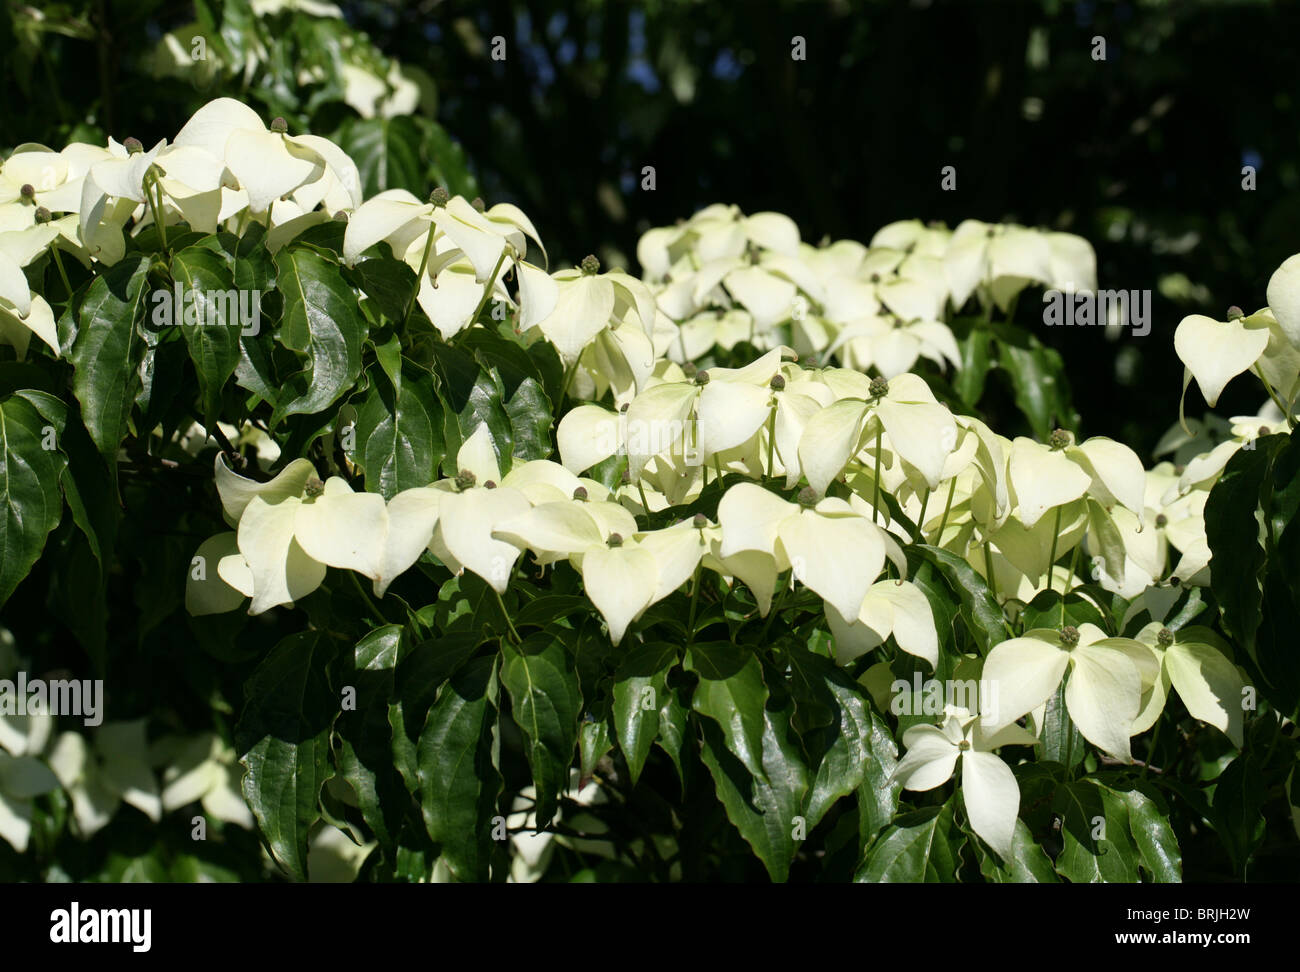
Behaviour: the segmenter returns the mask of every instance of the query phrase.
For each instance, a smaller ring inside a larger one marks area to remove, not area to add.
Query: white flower
[[[1020,793],[1014,774],[994,751],[1005,745],[1036,745],[1040,741],[1024,729],[1012,723],[990,732],[981,723],[979,718],[963,708],[948,705],[942,726],[916,725],[905,731],[902,741],[907,751],[892,775],[905,789],[925,791],[941,785],[951,778],[960,761],[962,795],[972,829],[1004,858],[1010,858],[1019,805]]]

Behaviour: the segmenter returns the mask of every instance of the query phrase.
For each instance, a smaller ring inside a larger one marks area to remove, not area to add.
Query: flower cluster
[[[1232,455],[1272,429],[1290,428],[1300,380],[1300,255],[1285,262],[1269,283],[1267,308],[1220,322],[1194,315],[1179,325],[1174,347],[1212,407],[1230,379],[1251,369],[1271,399],[1258,416],[1233,419],[1230,438],[1208,450],[1190,431],[1165,437],[1176,459],[1147,468],[1128,446],[1059,429],[1043,440],[1005,436],[942,400],[914,368],[921,359],[958,369],[963,358],[949,323],[974,300],[981,320],[1009,311],[1024,288],[1094,289],[1096,260],[1087,242],[1068,234],[966,220],[954,230],[910,220],[882,228],[866,246],[849,240],[810,246],[787,216],[711,205],[680,225],[649,230],[637,246],[644,276],[603,269],[594,257],[553,272],[533,222],[518,208],[435,191],[426,199],[393,189],[363,201],[356,164],[332,142],[264,122],[246,106],[224,98],[201,108],[170,143],[22,147],[0,167],[0,334],[22,353],[32,333],[60,354],[52,310],[22,272],[46,252],[109,266],[124,257],[127,233],[244,232],[257,223],[272,254],[311,228],[342,218],[341,265],[354,270],[389,252],[414,279],[398,328],[419,309],[443,343],[510,319],[524,347],[545,341],[564,370],[552,454],[517,459],[482,420],[470,424],[431,482],[381,493],[369,477],[359,492],[346,465],[322,480],[312,459],[292,456],[265,482],[232,469],[224,450],[215,459],[215,482],[229,528],[198,547],[187,579],[186,606],[195,615],[290,606],[322,585],[330,567],[367,577],[377,598],[420,561],[479,576],[499,597],[515,582],[526,555],[542,571],[570,565],[616,646],[637,640],[637,624],[653,606],[684,588],[697,597],[706,570],[726,589],[745,588],[761,618],[801,587],[819,604],[839,662],[847,665],[888,641],[938,671],[942,660],[932,598],[910,578],[910,551],[927,551],[969,570],[1013,624],[1044,591],[1097,603],[1107,593],[1124,601],[1123,637],[1088,622],[1031,628],[962,660],[998,689],[996,706],[981,711],[949,704],[941,726],[912,726],[895,779],[911,790],[938,787],[960,768],[971,827],[1001,855],[1010,854],[1020,793],[998,749],[1034,745],[1057,691],[1077,730],[1110,759],[1131,761],[1130,738],[1151,727],[1174,689],[1191,714],[1241,744],[1243,676],[1228,645],[1207,628],[1164,626],[1179,589],[1210,583],[1205,501]],[[83,737],[61,740],[54,765],[72,791],[83,830],[100,825],[111,799],[169,803],[142,783],[147,763],[99,766]],[[280,460],[280,444],[252,425],[217,430],[257,446],[267,466]],[[736,368],[702,363],[716,350],[751,349],[757,356]],[[208,430],[193,427],[188,448],[202,448]]]
[[[743,341],[763,350],[784,342],[802,356],[891,377],[911,369],[919,358],[958,368],[961,354],[947,322],[974,300],[986,314],[993,308],[1006,312],[1026,287],[1037,285],[1072,293],[1096,289],[1095,255],[1088,241],[1071,234],[966,219],[954,229],[907,219],[879,229],[868,245],[848,239],[814,246],[802,241],[794,221],[779,213],[742,214],[735,206],[713,205],[677,226],[652,229],[641,238],[636,254],[662,311],[681,327],[667,353],[679,363],[697,360],[716,346],[728,350]]]

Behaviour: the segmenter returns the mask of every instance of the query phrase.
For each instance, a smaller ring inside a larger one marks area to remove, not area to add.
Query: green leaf
[[[31,399],[39,397],[61,405],[56,399],[39,392],[19,392],[0,403],[0,494],[4,499],[0,520],[0,605],[4,604],[41,555],[46,539],[62,518],[63,499],[59,483],[68,462],[57,446],[62,422],[57,425],[39,411]]]
[[[1071,770],[1081,764],[1086,754],[1086,743],[1070,716],[1065,700],[1065,679],[1045,704],[1041,737],[1043,741],[1042,759],[1059,763]]]
[[[690,736],[691,713],[681,688],[669,686],[659,712],[659,732],[655,742],[671,759],[677,772],[678,778],[684,783],[685,778],[682,760],[683,747]]]
[[[513,718],[524,734],[536,792],[537,827],[545,828],[554,817],[559,795],[568,788],[568,770],[573,760],[582,705],[575,666],[561,639],[545,631],[528,636],[518,648],[505,642],[502,647],[503,660],[501,678],[511,698]]]
[[[669,670],[677,660],[677,650],[673,645],[660,642],[637,645],[625,656],[616,673],[613,689],[613,711],[616,735],[630,771],[632,783],[636,784],[659,731],[659,709],[667,700],[667,678]]]
[[[836,663],[797,646],[789,654],[796,704],[801,707],[815,701],[828,710],[830,722],[801,734],[816,771],[806,813],[808,828],[814,828],[838,799],[862,788],[870,770],[873,784],[883,783],[877,772],[884,768],[886,779],[896,764],[897,752],[887,726],[873,710],[863,690]],[[886,820],[893,815],[900,786],[895,782],[873,795],[872,806],[884,802],[888,808]]]
[[[1131,840],[1127,804],[1113,792],[1092,780],[1084,779],[1058,787],[1053,798],[1053,812],[1060,816],[1063,847],[1055,862],[1055,871],[1073,883],[1121,882],[1132,883],[1139,880],[1136,850]]]
[[[1262,810],[1267,796],[1263,782],[1264,774],[1260,760],[1250,752],[1242,752],[1226,767],[1216,780],[1212,805],[1212,820],[1219,837],[1230,857],[1239,876],[1244,880],[1250,861],[1265,839],[1266,823]]]
[[[547,459],[555,453],[551,437],[551,428],[553,407],[538,381],[530,377],[524,380],[505,404],[505,409],[510,421],[514,457],[525,460]]]
[[[434,362],[433,369],[439,380],[436,391],[444,410],[445,462],[454,464],[454,459],[464,441],[470,437],[480,424],[486,424],[495,446],[503,474],[507,471],[514,451],[511,420],[503,401],[503,389],[500,377],[491,369],[484,370],[476,359],[458,349],[445,344],[433,345]],[[454,476],[457,471],[444,464],[444,472]]]
[[[264,244],[266,230],[260,223],[250,223],[239,236],[226,232],[217,233],[216,240],[218,251],[225,259],[230,269],[235,287],[240,290],[264,293],[274,287],[276,268],[271,255]]]
[[[398,664],[395,679],[398,696],[388,707],[388,720],[392,728],[393,760],[409,792],[414,796],[419,790],[417,745],[418,735],[440,687],[473,653],[480,641],[478,634],[442,634],[434,640],[417,644]]]
[[[355,120],[344,126],[334,139],[356,163],[360,174],[365,198],[369,198],[385,190],[397,188],[407,189],[423,199],[431,188],[425,184],[424,169],[420,157],[421,132],[411,118],[403,116],[389,119],[379,118]]]
[[[462,148],[446,131],[442,126],[428,118],[416,116],[415,120],[422,130],[421,145],[425,146],[431,158],[431,174],[436,181],[451,193],[471,198],[480,194],[477,181],[469,170],[466,156]]]
[[[1001,609],[982,576],[963,558],[944,549],[926,544],[913,544],[908,549],[910,565],[913,554],[934,565],[944,577],[960,603],[960,614],[969,632],[983,654],[1011,636]]]
[[[319,802],[322,785],[333,775],[329,758],[331,725],[339,711],[339,700],[330,689],[324,672],[337,647],[323,631],[309,631],[291,635],[280,642],[258,666],[244,687],[246,705],[235,731],[242,764],[248,769],[242,781],[243,794],[276,861],[298,880],[306,880],[306,860],[309,831],[320,816]]]
[[[965,837],[955,825],[953,803],[951,799],[940,807],[929,807],[899,816],[868,849],[854,876],[855,883],[954,883],[960,862],[960,849]]]
[[[396,666],[406,651],[403,628],[398,625],[387,625],[373,630],[362,638],[347,658],[350,666],[340,673],[340,683],[355,690],[354,708],[343,707],[336,725],[340,746],[338,762],[339,774],[350,783],[357,796],[363,817],[385,850],[395,847],[396,835],[401,826],[404,794],[402,784],[393,772],[392,749],[392,731],[387,717],[389,701],[394,692]]]
[[[243,303],[248,300],[247,292],[241,293],[235,289],[233,276],[223,260],[207,248],[192,246],[172,256],[171,269],[177,287],[171,292],[158,292],[172,304],[173,324],[180,326],[198,377],[202,406],[202,420],[205,427],[213,428],[221,407],[221,393],[225,382],[234,372],[240,360],[240,331],[243,324]],[[191,323],[185,311],[186,306],[193,308],[195,321]]]
[[[604,718],[589,717],[582,720],[579,729],[579,762],[580,780],[584,782],[593,775],[596,765],[613,747],[608,720]]]
[[[545,627],[557,620],[578,614],[591,612],[591,603],[586,597],[578,595],[544,594],[520,608],[512,617],[516,628],[521,628],[526,625],[531,626]]]
[[[1078,418],[1070,404],[1070,393],[1061,356],[1057,351],[1044,347],[1035,339],[1029,338],[1029,347],[1020,347],[1000,340],[1000,363],[1010,376],[1017,406],[1028,420],[1035,437],[1045,441],[1057,426],[1072,430],[1077,428]]]
[[[1058,628],[1068,624],[1078,627],[1086,622],[1105,630],[1108,623],[1094,603],[1078,591],[1073,591],[1065,598],[1063,608],[1061,592],[1044,590],[1035,596],[1022,612],[1020,621],[1023,631],[1035,628]]]
[[[284,309],[277,337],[284,346],[308,357],[306,367],[283,382],[284,388],[272,420],[272,425],[289,415],[318,413],[329,407],[354,384],[360,372],[362,343],[365,337],[365,325],[354,293],[344,280],[338,267],[311,249],[301,246],[292,246],[281,251],[275,256],[280,290],[284,297]]]
[[[953,376],[953,387],[964,404],[973,407],[982,397],[988,372],[992,363],[990,353],[992,334],[974,322],[954,322],[954,329],[962,363]]]
[[[142,313],[149,261],[144,255],[130,254],[93,280],[81,305],[78,332],[69,357],[74,367],[73,391],[81,405],[83,421],[100,454],[108,464],[116,482],[116,460],[118,448],[128,429],[131,409],[141,385],[139,366],[145,350],[145,342],[138,332],[137,323]]]
[[[375,305],[384,317],[395,324],[399,325],[405,320],[406,310],[417,283],[414,271],[405,262],[392,258],[375,258],[361,261],[345,274]]]
[[[370,387],[358,410],[356,430],[358,448],[354,460],[365,472],[367,489],[390,499],[398,492],[409,488],[425,486],[437,479],[437,468],[443,457],[443,414],[433,394],[427,374],[422,376],[412,367],[410,376],[396,388],[380,368],[372,367],[369,372]]]
[[[1286,440],[1281,436],[1267,436],[1258,440],[1254,449],[1237,451],[1228,462],[1206,501],[1204,515],[1207,539],[1212,553],[1211,588],[1220,606],[1223,624],[1229,634],[1253,656],[1255,635],[1260,624],[1262,595],[1261,578],[1265,564],[1265,550],[1260,543],[1256,512],[1260,505],[1260,496],[1274,458]]]
[[[492,847],[492,821],[502,780],[492,760],[492,728],[495,722],[498,688],[495,656],[476,658],[454,675],[443,687],[428,714],[418,745],[418,770],[420,807],[429,837],[441,846],[443,858],[458,881],[487,880]]]
[[[1176,836],[1170,823],[1168,808],[1159,802],[1154,790],[1140,785],[1132,789],[1107,788],[1128,808],[1130,829],[1139,854],[1139,864],[1155,882],[1174,883],[1182,881],[1182,857]]]
[[[972,840],[983,876],[991,883],[1059,883],[1059,879],[1048,856],[1041,846],[1035,842],[1029,829],[1023,821],[1017,820],[1013,837],[1011,857],[1009,861],[1002,861],[979,839]]]
[[[434,622],[439,631],[446,633],[471,633],[478,638],[484,637],[485,630],[504,634],[507,630],[506,620],[493,588],[476,575],[466,572],[441,584],[438,590],[438,600],[434,610]]]
[[[727,747],[755,778],[765,780],[763,761],[763,742],[766,723],[764,715],[769,696],[759,659],[753,649],[723,642],[694,645],[685,656],[684,667],[701,678],[691,699],[694,710],[714,721],[722,730]]]
[[[763,863],[774,882],[786,881],[799,842],[805,839],[810,829],[803,812],[808,792],[808,770],[801,757],[790,721],[792,706],[788,698],[782,709],[759,708],[758,714],[762,721],[761,749],[762,775],[752,774],[732,753],[722,731],[712,721],[702,720],[703,738],[701,756],[714,780],[716,790],[730,820]]]

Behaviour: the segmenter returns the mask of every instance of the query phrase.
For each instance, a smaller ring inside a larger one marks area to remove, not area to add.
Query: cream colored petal
[[[249,503],[254,497],[259,496],[272,503],[282,499],[301,495],[308,479],[316,474],[314,467],[308,459],[296,459],[288,465],[270,481],[262,483],[235,473],[230,469],[222,455],[218,453],[214,460],[214,472],[216,485],[227,520],[233,525],[238,522]]]
[[[526,513],[532,507],[522,492],[504,487],[493,489],[477,487],[461,493],[451,494],[442,500],[435,536],[439,536],[457,563],[473,572],[500,592],[504,592],[515,564],[522,552],[519,547],[491,536],[495,525]]]
[[[778,537],[792,568],[794,578],[830,602],[843,617],[856,617],[868,589],[884,567],[885,545],[879,529],[859,515],[832,517],[804,509],[798,515],[787,517],[778,526]]]
[[[1057,645],[1032,637],[1020,637],[1001,642],[992,649],[985,661],[981,677],[997,704],[989,711],[981,713],[981,723],[985,732],[992,733],[1012,723],[1046,701],[1057,689],[1069,663],[1069,654]]]
[[[1107,753],[1125,762],[1131,761],[1129,741],[1134,723],[1141,709],[1141,678],[1136,668],[1124,653],[1095,644],[1071,651],[1072,669],[1066,686],[1065,699],[1070,716],[1084,737]]]
[[[185,598],[186,611],[193,616],[228,612],[241,606],[246,596],[244,592],[233,587],[220,576],[219,565],[223,558],[239,554],[235,531],[227,531],[210,538],[202,543],[197,550],[187,572]]]
[[[625,541],[623,546],[614,548],[604,547],[594,549],[585,554],[582,563],[583,584],[588,596],[605,619],[608,626],[611,642],[616,645],[620,642],[628,626],[652,601],[658,583],[656,562],[654,556],[631,541]]]
[[[1014,832],[1019,810],[1020,793],[1017,782],[1011,770],[999,757],[987,752],[966,751],[962,759],[961,786],[964,801],[972,829],[1006,860],[1011,858]]]
[[[1213,408],[1223,389],[1232,378],[1249,369],[1266,349],[1269,337],[1268,329],[1263,327],[1247,328],[1241,321],[1219,322],[1203,315],[1190,315],[1182,320],[1176,329],[1174,341],[1176,353],[1195,379],[1207,403]]]
[[[1055,451],[1028,438],[1017,437],[1012,444],[1008,468],[1011,489],[1019,520],[1026,528],[1032,528],[1045,513],[1085,495],[1092,478],[1061,451]]]
[[[239,549],[252,573],[254,590],[248,613],[256,615],[276,606],[291,603],[315,590],[324,579],[327,567],[307,556],[294,538],[294,521],[301,502],[295,498],[286,498],[270,504],[261,496],[253,496],[240,518],[237,534]]]

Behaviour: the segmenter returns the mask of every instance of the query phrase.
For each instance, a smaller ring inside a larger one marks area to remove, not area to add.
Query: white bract
[[[907,751],[892,775],[907,789],[921,791],[933,789],[950,780],[960,763],[962,793],[971,828],[1005,859],[1011,859],[1012,844],[1019,808],[1020,792],[1014,774],[994,751],[1006,745],[1038,745],[1039,739],[1014,723],[989,731],[978,716],[963,708],[946,706],[941,726],[917,725],[907,730],[902,737]]]

